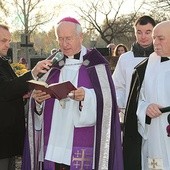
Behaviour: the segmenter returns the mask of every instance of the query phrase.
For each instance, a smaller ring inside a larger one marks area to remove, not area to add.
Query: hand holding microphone
[[[33,76],[37,78],[38,76],[38,79],[42,77],[43,75],[47,73],[48,70],[52,67],[53,67],[60,61],[64,58],[64,56],[62,52],[57,52],[52,59],[52,56],[49,57],[45,60],[39,61],[36,65],[32,70],[32,72]]]
[[[50,68],[52,65],[52,61],[50,60],[41,60],[43,61],[39,61],[36,65],[32,70],[33,71],[31,71],[34,78],[37,78],[38,76],[38,74],[41,74],[39,73],[44,74],[50,69]]]

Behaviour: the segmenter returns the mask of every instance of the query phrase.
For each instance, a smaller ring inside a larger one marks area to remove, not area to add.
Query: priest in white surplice
[[[119,108],[125,108],[126,106],[126,100],[127,102],[129,92],[131,79],[134,69],[135,66],[137,65],[146,58],[155,50],[153,50],[152,37],[152,32],[154,25],[155,27],[155,23],[154,19],[149,16],[144,15],[140,17],[135,21],[134,25],[134,29],[136,40],[136,42],[132,44],[131,49],[131,50],[125,53],[120,56],[112,76],[115,86],[116,91],[117,101]]]
[[[169,124],[166,117],[170,114],[170,112],[162,113],[159,109],[163,107],[166,107],[170,105],[170,59],[169,61],[170,55],[170,21],[164,21],[159,24],[154,28],[153,33],[153,40],[154,48],[155,52],[150,55],[146,69],[143,83],[140,91],[138,107],[137,111],[138,123],[138,130],[142,138],[142,170],[170,170],[170,138],[167,133],[166,128]],[[146,121],[146,114],[151,120],[150,124],[146,124],[145,119]]]

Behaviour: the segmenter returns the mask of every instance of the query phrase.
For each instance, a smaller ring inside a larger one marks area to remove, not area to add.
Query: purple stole
[[[73,147],[71,159],[71,170],[76,170],[81,169],[85,170],[92,169],[93,161],[93,154],[94,136],[94,126],[90,127],[86,127],[78,128],[74,128],[74,132]],[[89,76],[85,67],[83,66],[80,67],[78,82],[78,87],[83,86],[87,88],[92,88],[91,82],[89,78]]]

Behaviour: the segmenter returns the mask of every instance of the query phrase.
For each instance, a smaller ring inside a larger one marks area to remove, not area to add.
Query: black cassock
[[[130,90],[128,98],[125,112],[125,116],[123,134],[123,148],[124,166],[124,170],[141,170],[141,150],[142,138],[140,134],[138,132],[137,117],[136,113],[137,109],[139,94],[144,77],[146,66],[147,66],[148,58],[147,58],[136,66],[135,69],[134,74],[133,72],[131,83]],[[147,122],[148,117],[146,117],[146,124]]]

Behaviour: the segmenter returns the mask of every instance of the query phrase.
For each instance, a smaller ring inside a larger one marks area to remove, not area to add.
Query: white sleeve
[[[82,110],[74,114],[74,125],[77,127],[81,127],[92,126],[96,124],[97,107],[96,104],[96,95],[93,89],[90,89],[84,88],[85,92],[85,97],[83,102],[82,103]]]
[[[147,139],[148,133],[148,127],[150,126],[145,123],[146,119],[146,110],[149,104],[146,100],[144,93],[144,88],[142,87],[140,92],[138,106],[136,114],[137,114],[138,120],[138,131],[143,138],[146,139]]]
[[[114,71],[112,76],[115,87],[116,94],[118,106],[120,108],[125,108],[126,92],[126,85],[125,78],[126,74],[123,68],[125,67],[122,62],[121,57],[120,57]]]

